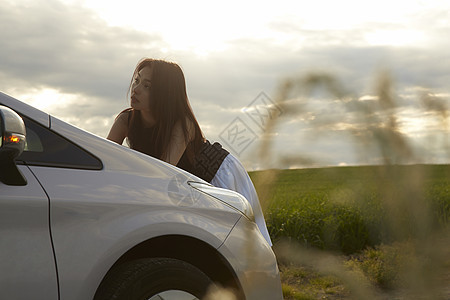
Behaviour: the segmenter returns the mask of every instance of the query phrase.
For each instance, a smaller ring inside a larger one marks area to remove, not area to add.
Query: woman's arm
[[[128,127],[128,113],[126,112],[122,112],[115,120],[113,124],[107,137],[107,139],[108,139],[115,142],[119,144],[122,144],[124,140],[127,135]]]
[[[168,150],[165,156],[161,159],[173,165],[177,165],[182,156],[186,149],[188,143],[193,140],[194,136],[194,128],[192,122],[186,120],[187,126],[188,135],[187,139],[185,138],[182,126],[181,127],[181,122],[176,123],[172,131],[171,140],[168,146]]]

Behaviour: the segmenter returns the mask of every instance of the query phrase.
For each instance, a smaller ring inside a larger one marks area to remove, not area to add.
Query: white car
[[[234,292],[238,299],[282,299],[281,283],[275,255],[257,228],[250,205],[243,196],[232,191],[213,187],[195,176],[173,166],[77,128],[0,92],[0,299],[84,300],[89,299],[187,299],[203,298],[213,288],[224,287]]]

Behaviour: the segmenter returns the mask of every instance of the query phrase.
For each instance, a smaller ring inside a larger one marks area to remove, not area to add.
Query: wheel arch
[[[213,247],[205,242],[190,236],[178,235],[166,235],[155,237],[140,243],[129,250],[125,253],[117,260],[104,277],[118,266],[124,263],[135,260],[146,258],[154,258],[159,257],[172,258],[182,260],[195,266],[211,278],[214,282],[218,282],[223,286],[234,289],[240,295],[242,295],[242,288],[236,275],[228,261]]]

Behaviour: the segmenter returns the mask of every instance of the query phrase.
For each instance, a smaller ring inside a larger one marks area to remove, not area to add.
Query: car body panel
[[[87,299],[92,298],[98,285],[112,264],[133,246],[152,238],[164,235],[176,234],[190,236],[201,240],[216,248],[221,245],[240,216],[235,210],[226,207],[218,201],[214,202],[207,201],[213,205],[205,205],[200,197],[205,197],[199,193],[197,197],[198,203],[179,201],[176,197],[168,195],[167,187],[172,174],[161,175],[162,171],[148,172],[156,175],[145,177],[132,174],[122,174],[118,177],[116,172],[40,167],[30,167],[40,180],[51,200],[51,215],[52,233],[59,273],[61,294],[62,299]]]
[[[224,243],[218,250],[228,261],[232,266],[238,276],[247,300],[270,299],[283,299],[280,276],[275,256],[270,246],[260,232],[256,224],[243,217],[238,222],[231,232]]]
[[[18,167],[27,180],[27,186],[11,186],[0,183],[0,249],[1,253],[0,266],[0,299],[31,299],[38,295],[42,299],[58,299],[56,268],[52,248],[51,237],[49,231],[49,201],[44,191],[29,169],[25,166]]]

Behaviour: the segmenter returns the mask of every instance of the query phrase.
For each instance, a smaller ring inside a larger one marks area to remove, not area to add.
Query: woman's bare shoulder
[[[132,110],[128,109],[127,110],[121,111],[116,117],[114,121],[114,123],[119,124],[122,126],[127,127],[129,123],[131,115],[131,111]]]
[[[129,119],[131,113],[131,109],[126,109],[122,111],[117,115],[116,120],[120,119],[121,120],[128,120],[128,117]]]
[[[116,117],[114,122],[107,137],[107,138],[120,144],[122,144],[123,141],[127,135],[128,130],[128,126],[129,110],[124,110]]]

